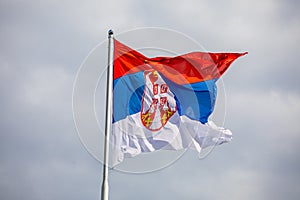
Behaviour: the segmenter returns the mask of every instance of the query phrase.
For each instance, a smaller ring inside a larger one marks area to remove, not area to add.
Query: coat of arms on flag
[[[247,53],[218,53],[196,52],[189,53],[173,57],[161,57],[149,58],[114,39],[113,86],[113,118],[112,131],[110,139],[110,146],[112,155],[110,159],[110,166],[115,166],[122,162],[125,156],[132,157],[144,152],[151,152],[162,149],[171,150],[177,150],[189,148],[198,151],[209,146],[218,145],[231,140],[232,136],[230,130],[214,126],[209,118],[214,109],[217,93],[216,81],[221,77],[235,59]]]
[[[146,70],[144,73],[144,82],[145,80],[144,92],[142,100],[141,119],[143,125],[148,129],[152,131],[156,131],[160,130],[164,126],[177,110],[177,108],[174,94],[170,90],[168,86],[164,81],[156,70]]]

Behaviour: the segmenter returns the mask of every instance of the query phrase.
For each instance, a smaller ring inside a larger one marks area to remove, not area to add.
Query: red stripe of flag
[[[125,75],[130,74],[149,69],[155,69],[167,78],[172,81],[178,84],[189,84],[213,79],[218,78],[226,71],[234,60],[241,56],[247,54],[247,52],[243,53],[218,53],[198,52],[194,52],[174,57],[161,57],[149,58],[125,45],[115,39],[114,42],[114,79],[118,78]]]

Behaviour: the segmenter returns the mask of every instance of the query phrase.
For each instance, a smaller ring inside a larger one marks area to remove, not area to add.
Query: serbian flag
[[[151,152],[162,149],[167,150],[178,150],[188,148],[193,149],[199,152],[206,147],[217,145],[228,142],[232,139],[232,134],[230,130],[215,126],[209,119],[209,117],[213,111],[216,100],[217,92],[216,82],[225,72],[234,60],[247,53],[217,53],[195,52],[185,54],[173,57],[161,57],[149,58],[114,39],[114,51],[113,116],[113,131],[111,137],[111,150],[112,154],[110,162],[112,167],[123,161],[124,157],[132,157],[144,152]]]

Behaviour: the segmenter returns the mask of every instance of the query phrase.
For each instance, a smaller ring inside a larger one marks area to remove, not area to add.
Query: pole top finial
[[[109,37],[110,36],[113,35],[113,30],[110,29],[108,32]]]

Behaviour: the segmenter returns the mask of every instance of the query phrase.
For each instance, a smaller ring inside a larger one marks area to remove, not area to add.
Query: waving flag
[[[114,39],[114,57],[113,128],[113,132],[111,136],[111,149],[112,153],[111,162],[112,167],[123,161],[125,156],[133,157],[143,152],[150,152],[161,149],[170,150],[177,150],[187,148],[195,149],[199,152],[204,148],[209,146],[218,145],[231,140],[232,136],[230,131],[221,127],[217,127],[208,119],[213,111],[217,94],[216,82],[225,72],[234,60],[247,53],[216,53],[194,52],[174,57],[161,57],[149,58]]]

